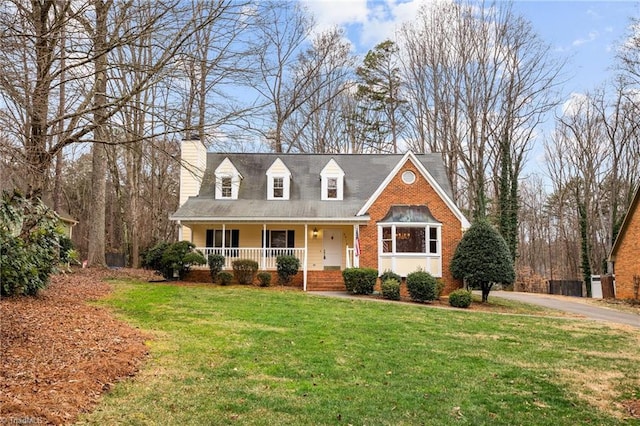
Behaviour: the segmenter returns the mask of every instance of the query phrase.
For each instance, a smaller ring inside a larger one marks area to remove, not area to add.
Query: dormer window
[[[242,177],[238,171],[228,158],[225,158],[215,171],[215,199],[237,199],[239,191],[240,183]]]
[[[232,177],[228,177],[224,176],[226,177],[221,177],[221,197],[224,198],[232,198]]]
[[[274,162],[266,172],[267,178],[267,200],[288,200],[290,196],[291,174],[289,170],[279,157]]]
[[[284,194],[284,178],[282,177],[274,177],[273,180],[273,197],[276,198],[283,198]]]
[[[344,172],[334,159],[331,159],[326,165],[321,172],[321,200],[343,200],[344,186]]]
[[[337,199],[338,195],[338,181],[337,177],[328,177],[327,180],[327,198],[330,199]]]

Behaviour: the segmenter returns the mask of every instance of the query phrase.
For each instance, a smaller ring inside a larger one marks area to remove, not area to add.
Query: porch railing
[[[346,268],[350,268],[355,267],[354,263],[355,259],[354,255],[355,251],[354,248],[351,248],[347,246],[346,249]]]
[[[239,259],[247,259],[257,261],[261,270],[273,270],[277,269],[276,260],[278,256],[285,255],[296,256],[303,265],[305,248],[224,248],[202,247],[195,248],[202,252],[206,258],[213,253],[223,255],[225,259],[224,269],[228,270],[232,269],[232,261]]]

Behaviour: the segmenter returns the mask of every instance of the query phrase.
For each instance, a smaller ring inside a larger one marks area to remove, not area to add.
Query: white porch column
[[[305,223],[304,228],[305,237],[304,241],[304,245],[303,268],[303,291],[307,292],[307,274],[308,252],[308,224]]]
[[[224,255],[225,251],[226,245],[226,240],[225,236],[226,232],[226,225],[224,222],[222,225],[222,252]]]
[[[361,247],[360,249],[359,234],[359,226],[360,225],[357,224],[353,225],[353,236],[354,246],[353,267],[354,267],[358,268],[360,265],[359,261],[360,257]]]
[[[182,241],[183,239],[183,227],[180,221],[177,221],[178,227],[178,241]]]
[[[261,266],[262,271],[266,270],[266,246],[267,242],[266,227],[266,223],[263,223],[263,227],[262,250],[262,254],[261,259],[262,257]]]

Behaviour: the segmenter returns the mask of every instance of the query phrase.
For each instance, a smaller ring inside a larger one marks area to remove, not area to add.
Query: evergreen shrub
[[[461,289],[453,291],[449,295],[449,304],[454,307],[463,308],[467,308],[471,305],[472,301],[472,292],[467,290]]]
[[[418,302],[427,302],[435,300],[437,296],[437,279],[427,272],[423,271],[416,271],[408,274],[406,281],[407,289],[412,300]]]
[[[256,261],[248,259],[239,259],[232,262],[233,275],[239,284],[252,284],[256,276],[258,268],[258,264]]]
[[[342,271],[343,278],[347,291],[354,294],[372,294],[378,277],[378,270],[371,268],[348,268]]]
[[[257,274],[257,276],[258,280],[261,287],[269,287],[271,282],[271,278],[272,278],[271,274],[267,272],[261,272]]]
[[[381,285],[381,290],[383,298],[391,300],[400,300],[400,282],[395,279],[388,279],[383,281]]]
[[[283,255],[276,258],[277,270],[278,278],[281,285],[290,285],[293,278],[298,272],[300,267],[300,261],[297,257],[289,255]]]

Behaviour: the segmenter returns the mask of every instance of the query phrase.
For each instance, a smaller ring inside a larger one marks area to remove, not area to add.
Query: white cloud
[[[402,24],[415,18],[420,7],[425,4],[449,0],[324,0],[299,0],[315,17],[317,25],[316,31],[322,31],[333,26],[347,27],[351,26],[349,36],[361,49],[368,50],[378,43],[386,39],[394,39],[395,32]]]
[[[340,26],[357,23],[366,23],[368,14],[367,0],[300,0],[300,3],[314,15],[317,25],[323,29],[334,26]]]
[[[577,39],[572,42],[572,46],[576,46],[574,47],[580,46],[584,44],[589,43],[594,41],[598,38],[599,34],[597,31],[592,31],[588,34],[587,38],[583,38]]]
[[[589,97],[583,93],[579,93],[573,92],[566,101],[562,104],[562,116],[572,116],[578,114],[589,102]]]

